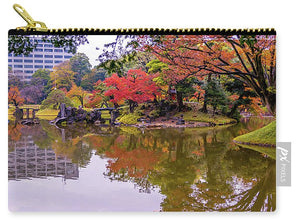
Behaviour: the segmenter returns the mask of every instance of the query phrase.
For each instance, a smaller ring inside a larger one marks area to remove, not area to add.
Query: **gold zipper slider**
[[[17,4],[14,4],[13,7],[16,12],[27,22],[27,26],[19,27],[15,28],[17,29],[21,29],[25,31],[29,30],[40,31],[44,31],[44,32],[48,31],[48,29],[45,24],[45,23],[38,21],[33,20],[33,19],[23,7]],[[38,25],[40,26],[37,26]]]

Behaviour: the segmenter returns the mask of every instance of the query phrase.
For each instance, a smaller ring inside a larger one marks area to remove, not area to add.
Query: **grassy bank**
[[[241,144],[255,145],[264,146],[276,146],[276,121],[274,121],[262,128],[246,134],[244,135],[239,136],[234,139],[234,142]]]
[[[276,148],[274,147],[264,147],[256,145],[252,145],[238,144],[237,142],[237,145],[241,146],[241,147],[253,150],[264,154],[269,155],[267,156],[273,159],[276,160]]]

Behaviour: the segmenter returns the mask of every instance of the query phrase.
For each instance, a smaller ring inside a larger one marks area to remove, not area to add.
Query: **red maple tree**
[[[139,103],[145,102],[149,100],[154,100],[159,93],[159,89],[156,84],[153,80],[154,76],[150,75],[145,72],[141,70],[129,70],[126,76],[120,78],[117,74],[113,74],[110,78],[105,79],[104,83],[105,83],[107,87],[113,87],[106,91],[104,95],[112,98],[110,101],[114,103],[119,103],[125,100],[127,100],[129,104],[130,112],[133,112],[135,106]]]

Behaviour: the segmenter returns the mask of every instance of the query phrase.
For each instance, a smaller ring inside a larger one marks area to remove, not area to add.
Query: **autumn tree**
[[[176,38],[168,39],[171,37],[165,37],[169,40],[164,42],[160,40],[161,36],[158,37],[151,37],[153,41],[147,41],[143,42],[143,39],[140,40],[142,46],[140,50],[150,51],[156,56],[157,60],[155,60],[151,66],[154,68],[158,66],[163,66],[163,76],[161,77],[165,82],[169,84],[169,89],[173,87],[176,91],[177,102],[179,111],[183,108],[183,98],[188,95],[194,92],[193,85],[201,81],[204,77],[200,75],[202,68],[198,68],[190,65],[196,63],[197,59],[187,56],[187,50],[177,50],[175,46],[179,47],[180,43],[176,42]],[[170,45],[168,41],[171,41]],[[174,53],[172,49],[172,48],[174,48]]]
[[[72,71],[71,66],[69,61],[66,61],[54,67],[52,73],[51,71],[50,75],[52,86],[52,88],[57,89],[65,89],[68,91],[71,89],[74,78],[75,73],[76,72]]]
[[[73,98],[75,98],[79,100],[82,107],[84,107],[84,103],[86,99],[87,93],[88,92],[84,91],[81,87],[79,87],[74,83],[73,83],[71,88],[70,91],[67,92],[66,96],[72,99]]]
[[[107,86],[103,81],[99,80],[95,83],[94,88],[94,90],[93,90],[91,95],[89,96],[89,100],[87,104],[88,107],[102,107],[104,104],[107,108],[108,107],[108,103],[111,99],[113,97],[109,96],[106,96],[105,93],[110,89],[114,87]]]
[[[208,36],[202,35],[179,35],[181,36],[169,35],[165,36],[157,35],[152,37],[146,36],[140,37],[141,48],[153,52],[157,58],[169,66],[169,75],[172,80],[181,80],[194,75],[199,77],[210,74],[226,75],[239,80],[249,87],[252,88],[261,99],[263,103],[268,109],[270,113],[276,114],[276,94],[275,39],[275,35],[240,35],[228,36],[212,35]]]
[[[24,99],[21,95],[19,90],[18,87],[14,86],[12,86],[9,91],[8,94],[8,103],[13,103],[14,106],[17,107],[20,105],[22,105],[24,103]]]
[[[117,74],[113,74],[111,77],[107,78],[104,82],[108,87],[115,87],[106,91],[105,96],[112,96],[111,102],[116,103],[121,102],[125,100],[129,103],[130,112],[134,112],[133,111],[137,103],[147,102],[146,101],[154,99],[156,95],[159,95],[158,88],[153,80],[154,77],[151,75],[149,75],[143,71],[139,70],[130,70],[127,72],[127,76],[123,77],[119,77]]]

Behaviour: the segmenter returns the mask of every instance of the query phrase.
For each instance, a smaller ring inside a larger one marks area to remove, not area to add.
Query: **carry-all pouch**
[[[8,133],[8,195],[10,211],[216,211],[274,211],[276,207],[276,53],[275,49],[276,33],[274,29],[244,29],[238,30],[208,29],[47,29],[44,23],[33,20],[21,6],[15,5],[15,9],[27,21],[28,26],[10,30],[8,36],[8,112],[9,116]]]

